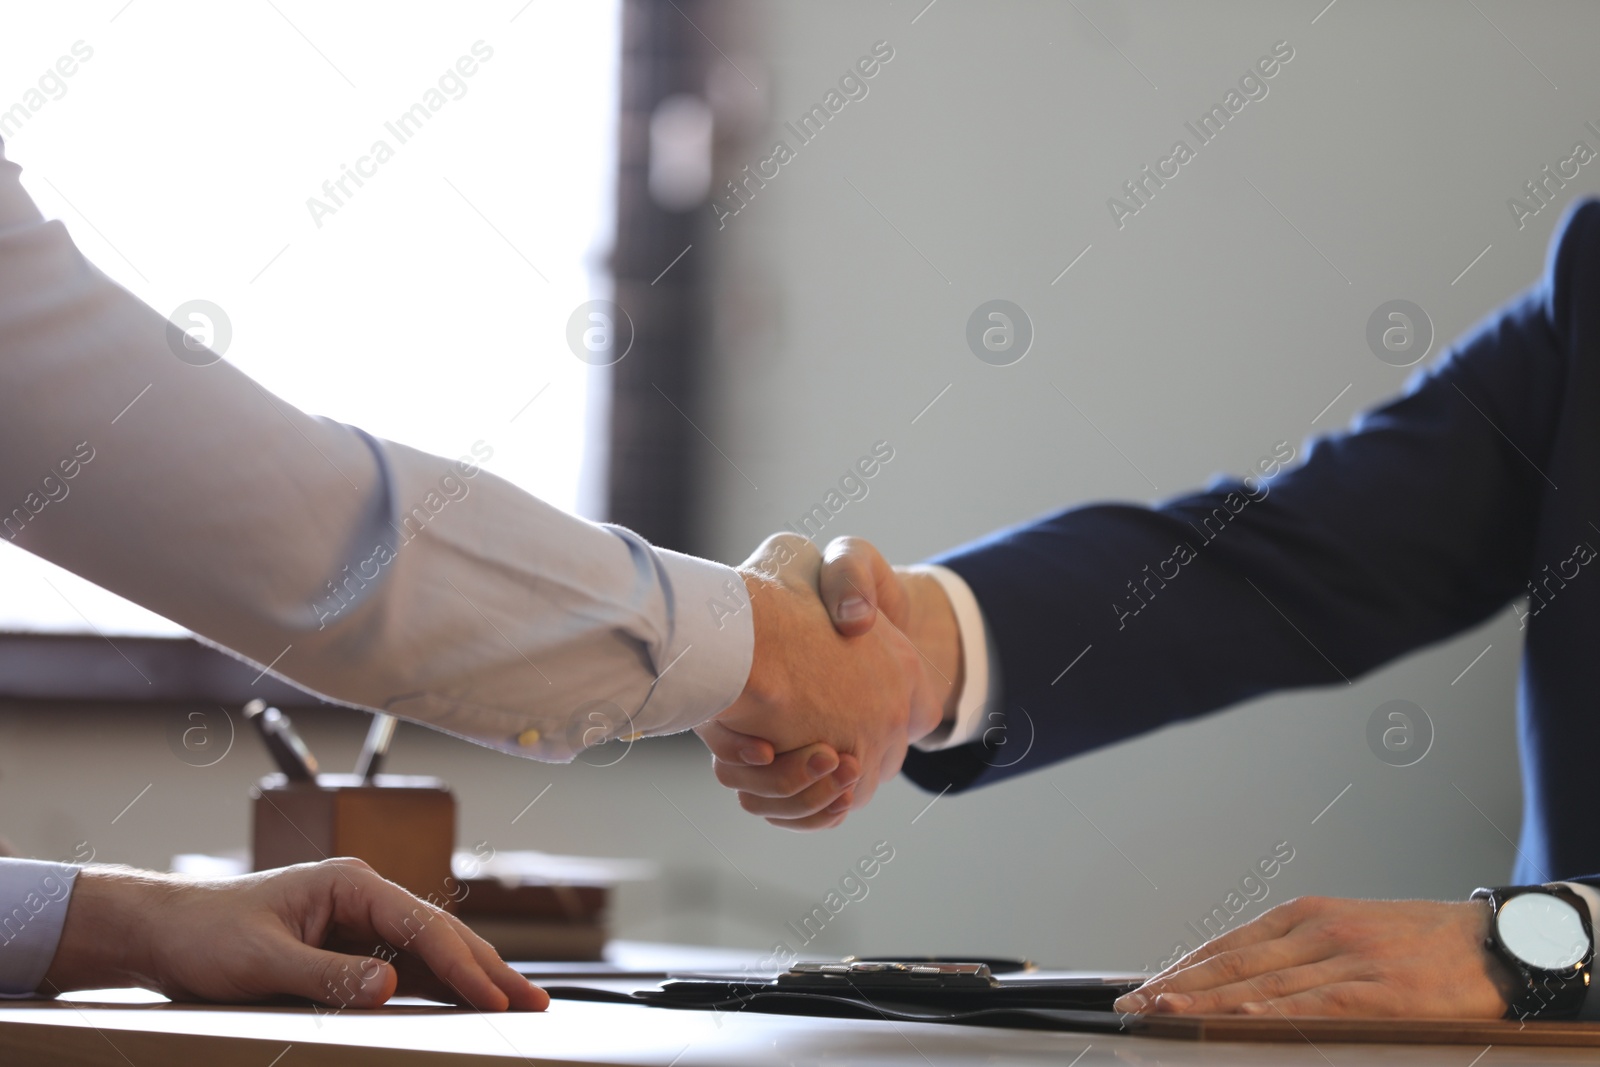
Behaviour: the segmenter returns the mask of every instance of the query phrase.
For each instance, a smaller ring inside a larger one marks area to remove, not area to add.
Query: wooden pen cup
[[[351,856],[365,860],[377,873],[421,897],[453,912],[451,858],[455,843],[456,803],[448,787],[439,778],[379,774],[369,782],[355,775],[320,774],[314,782],[293,782],[281,773],[263,777],[253,789],[253,869],[258,871],[334,857]]]

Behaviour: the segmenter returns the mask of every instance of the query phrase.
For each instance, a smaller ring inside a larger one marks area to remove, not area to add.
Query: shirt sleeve
[[[25,998],[35,996],[54,957],[79,868],[70,865],[24,859],[0,858],[0,998]]]
[[[726,566],[653,547],[630,531],[568,515],[481,469],[494,447],[481,440],[459,461],[436,457],[296,409],[226,362],[181,357],[183,334],[84,259],[60,221],[45,221],[21,185],[17,166],[0,156],[0,351],[5,353],[6,418],[0,421],[0,526],[14,543],[187,627],[203,638],[332,701],[396,714],[516,754],[560,762],[605,739],[681,731],[710,718],[738,698],[749,673],[754,633],[744,583]]]
[[[919,565],[909,569],[933,576],[949,599],[956,619],[961,646],[964,676],[955,714],[913,746],[922,751],[940,751],[976,741],[990,730],[1002,727],[1004,714],[1001,703],[1000,666],[989,638],[988,628],[978,601],[965,581],[949,568],[936,565]]]

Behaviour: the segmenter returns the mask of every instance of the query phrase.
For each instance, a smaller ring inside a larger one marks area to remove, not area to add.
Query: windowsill
[[[256,697],[284,707],[326,706],[326,702],[284,681],[188,637],[117,637],[112,639],[90,634],[0,632],[0,701],[103,701],[240,704]]]

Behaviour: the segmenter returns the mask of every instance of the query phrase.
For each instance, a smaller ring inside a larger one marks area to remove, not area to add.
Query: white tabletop
[[[248,1008],[173,1005],[146,991],[117,990],[73,994],[56,1002],[0,1006],[0,1062],[60,1063],[189,1062],[197,1055],[219,1067],[236,1063],[259,1067],[352,1062],[348,1057],[363,1049],[361,1061],[430,1064],[575,1064],[629,1067],[854,1067],[939,1067],[974,1064],[1091,1067],[1114,1064],[1344,1067],[1350,1065],[1437,1065],[1444,1067],[1600,1063],[1597,1049],[1465,1045],[1405,1045],[1332,1042],[1232,1043],[1142,1037],[653,1008],[558,1000],[543,1014],[486,1014],[403,1000],[379,1011],[331,1013],[302,1007]],[[608,949],[609,963],[632,970],[734,969],[750,961],[748,952],[622,942]],[[583,984],[582,979],[558,979],[563,984]]]
[[[84,1042],[129,1048],[128,1060],[142,1065],[151,1035],[174,1035],[170,1049],[176,1062],[184,1049],[180,1035],[225,1035],[241,1042],[237,1062],[265,1065],[285,1049],[300,1050],[282,1061],[286,1067],[327,1046],[438,1053],[437,1063],[601,1064],[634,1067],[782,1067],[789,1065],[936,1067],[977,1064],[1088,1067],[1123,1064],[1342,1067],[1346,1065],[1435,1065],[1451,1067],[1596,1063],[1595,1049],[1347,1044],[1243,1044],[1194,1042],[1151,1038],[661,1009],[559,1001],[543,1014],[497,1015],[424,1009],[318,1015],[308,1010],[107,1007],[27,1007],[0,1009],[0,1052],[18,1023],[81,1029]]]

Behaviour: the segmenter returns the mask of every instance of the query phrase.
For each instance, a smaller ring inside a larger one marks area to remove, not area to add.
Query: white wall
[[[1600,150],[1596,70],[1586,47],[1600,29],[1600,10],[1579,5],[1445,4],[1306,4],[911,3],[774,5],[760,83],[770,132],[723,164],[718,181],[757,158],[877,40],[889,40],[896,56],[741,212],[705,240],[718,265],[717,417],[703,428],[759,491],[708,446],[699,457],[711,493],[703,532],[713,553],[733,559],[764,533],[803,514],[876,439],[891,441],[897,457],[825,532],[868,535],[895,560],[909,562],[994,528],[1069,504],[1107,498],[1148,501],[1251,466],[1283,439],[1297,445],[1400,389],[1410,372],[1380,363],[1364,341],[1367,316],[1394,297],[1418,302],[1436,325],[1435,352],[1537,276],[1560,206],[1600,184],[1598,161],[1520,232],[1505,201],[1581,138]],[[1512,710],[1518,631],[1510,614],[1347,688],[1276,697],[965,797],[947,797],[912,827],[919,804],[897,791],[838,831],[837,857],[878,836],[904,842],[872,943],[1024,950],[1059,962],[1141,964],[1208,911],[1274,842],[1290,841],[1297,856],[1272,886],[1274,901],[1299,893],[1458,896],[1508,874],[1520,807]],[[1280,39],[1295,52],[1255,100],[1119,230],[1105,202],[1171,145]],[[1021,304],[1038,333],[1031,354],[1010,368],[981,364],[963,341],[968,313],[994,296]],[[1368,750],[1364,728],[1375,707],[1401,697],[1425,707],[1438,731],[1433,750],[1415,767],[1389,767]]]
[[[897,456],[836,522],[906,562],[1046,509],[1099,498],[1153,500],[1339,424],[1400,387],[1408,373],[1379,363],[1363,341],[1368,314],[1391,297],[1417,301],[1446,341],[1536,276],[1556,211],[1549,208],[1518,232],[1504,202],[1600,119],[1592,54],[1600,10],[1478,2],[1527,59],[1469,5],[1337,3],[1312,25],[1323,3],[1234,5],[964,3],[912,2],[772,4],[765,48],[736,54],[773,129],[815,102],[875,40],[891,41],[896,58],[743,212],[696,244],[714,263],[716,401],[702,427],[759,491],[708,445],[701,455],[705,550],[730,561],[811,505],[874,440],[889,439]],[[741,814],[691,739],[640,744],[613,768],[528,764],[406,726],[398,737],[393,769],[442,774],[458,788],[463,838],[516,847],[656,857],[667,871],[661,885],[626,890],[618,918],[626,934],[769,946],[880,839],[897,850],[864,899],[845,908],[813,950],[1010,952],[1074,966],[1137,966],[1154,960],[1280,840],[1296,849],[1268,903],[1305,893],[1459,896],[1508,872],[1519,809],[1512,712],[1517,635],[1511,614],[1349,687],[1273,698],[967,796],[930,799],[899,781],[836,832],[793,837]],[[64,856],[86,838],[103,858],[158,865],[172,852],[243,844],[248,781],[268,767],[252,743],[205,772],[182,766],[165,747],[169,711],[10,708],[0,718],[0,831],[33,854]],[[1269,89],[1119,232],[1104,203],[1280,39],[1296,51]],[[962,339],[968,312],[991,296],[1020,303],[1038,330],[1033,352],[1009,369],[981,365]],[[1438,731],[1427,758],[1403,770],[1378,761],[1364,739],[1372,709],[1395,697],[1423,705]],[[353,760],[360,723],[336,714],[299,717],[330,765]],[[553,788],[513,826],[511,819],[550,783]],[[913,425],[911,421],[947,383],[953,388]],[[1060,398],[1064,390],[1115,448]],[[766,135],[739,162],[766,155]]]

